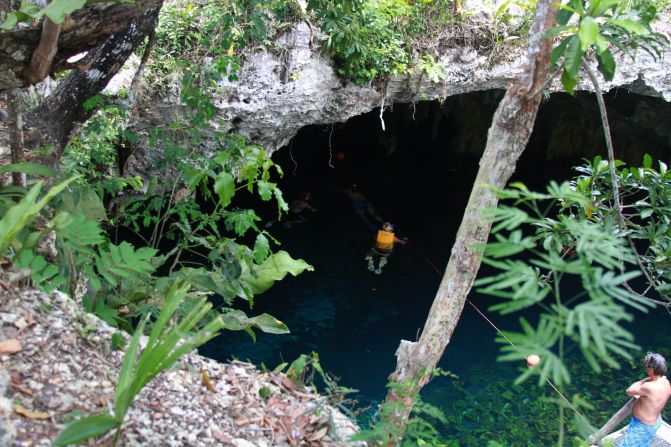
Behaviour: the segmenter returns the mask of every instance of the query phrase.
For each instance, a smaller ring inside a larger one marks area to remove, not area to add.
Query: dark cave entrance
[[[492,117],[503,91],[487,91],[454,96],[443,103],[433,102],[396,105],[383,113],[386,131],[382,131],[378,109],[340,124],[306,127],[299,132],[290,145],[276,152],[273,157],[286,173],[280,183],[288,199],[309,190],[315,197],[316,213],[305,212],[308,221],[285,228],[281,221],[269,230],[295,258],[303,258],[315,267],[315,272],[283,280],[258,298],[250,316],[267,312],[286,322],[293,333],[283,336],[260,334],[255,344],[245,334],[227,333],[202,349],[203,354],[220,359],[235,357],[271,367],[315,350],[320,354],[324,368],[341,378],[341,384],[362,390],[363,402],[384,397],[386,378],[395,366],[394,353],[401,339],[416,340],[441,279],[427,263],[427,259],[443,271],[474,179]],[[554,94],[541,105],[533,134],[512,180],[523,182],[532,189],[543,189],[550,180],[562,181],[572,177],[571,167],[600,154],[605,158],[605,143],[594,95]],[[645,152],[657,160],[667,161],[671,148],[671,106],[660,99],[645,97],[620,90],[609,93],[606,97],[617,157],[631,165],[640,165]],[[499,378],[513,378],[516,374],[514,366],[494,362],[499,351],[491,328],[467,307],[440,366],[465,376],[473,364],[489,370],[494,364]],[[384,219],[395,223],[401,234],[407,236],[413,244],[396,248],[381,276],[368,273],[363,257],[372,244],[372,233],[354,213],[347,197],[339,191],[355,182]],[[492,303],[472,292],[470,299],[486,307]],[[496,323],[505,327],[505,319],[493,316]],[[264,216],[270,220],[275,212],[269,208]]]

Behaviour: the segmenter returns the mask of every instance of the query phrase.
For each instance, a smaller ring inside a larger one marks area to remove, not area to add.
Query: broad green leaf
[[[554,48],[551,54],[550,63],[552,66],[556,66],[558,61],[563,55],[570,40],[570,39],[567,38],[562,41],[556,48]]]
[[[607,22],[618,27],[622,28],[628,32],[633,34],[640,35],[644,35],[649,33],[646,27],[639,22],[631,19],[608,19]]]
[[[215,190],[219,197],[219,202],[222,208],[224,208],[230,204],[231,200],[235,193],[235,188],[234,179],[232,175],[227,172],[223,171],[217,175],[214,186]]]
[[[595,43],[597,36],[599,32],[599,26],[595,20],[591,17],[587,16],[581,20],[578,34],[580,41],[580,49],[583,54],[591,45]]]
[[[565,54],[564,65],[565,72],[573,79],[577,78],[583,59],[583,53],[579,36],[575,35],[570,38]]]
[[[58,175],[58,172],[42,164],[25,162],[23,163],[10,164],[0,167],[0,175],[9,172],[18,172],[27,174],[32,175],[44,176],[49,177],[54,177]]]
[[[256,228],[256,222],[261,220],[253,210],[237,210],[232,212],[227,213],[225,219],[226,228],[230,231],[233,230],[239,236],[243,236],[251,228]]]
[[[183,164],[178,167],[182,170],[185,184],[192,189],[196,188],[207,175],[206,171],[202,169],[198,169],[186,164]]]
[[[256,239],[253,252],[254,252],[255,263],[259,264],[262,263],[268,256],[270,252],[269,242],[267,238],[263,233],[259,233]]]
[[[264,332],[274,334],[285,334],[290,332],[286,324],[272,316],[265,313],[258,316],[249,319],[249,321],[257,327]]]
[[[274,184],[270,182],[262,180],[259,180],[257,183],[258,193],[262,200],[267,201],[272,198],[272,193],[274,188]]]
[[[561,26],[565,26],[569,21],[572,16],[575,12],[576,11],[572,8],[568,7],[564,5],[560,5],[560,10],[557,14],[557,24]]]
[[[72,192],[66,191],[60,196],[61,202],[59,209],[63,209],[74,215],[82,213],[88,220],[101,221],[107,218],[105,206],[96,191],[92,188],[82,188]]]
[[[609,43],[607,39],[600,33],[598,33],[595,40],[595,44],[597,52],[597,53],[601,53],[607,50],[608,50],[608,45]]]
[[[251,327],[256,327],[263,331],[263,332],[275,334],[284,334],[289,333],[289,330],[285,324],[274,317],[265,313],[255,317],[249,317],[243,312],[239,310],[231,310],[222,314],[222,319],[224,322],[224,327],[229,330],[233,330],[237,331],[241,330],[245,330]]]
[[[575,87],[577,84],[579,79],[571,77],[566,70],[563,70],[561,77],[561,81],[565,91],[573,96]]]
[[[259,294],[269,289],[275,282],[284,278],[287,273],[296,276],[305,271],[313,271],[313,267],[302,260],[294,260],[286,251],[279,251],[269,256],[261,265],[255,268],[252,273],[244,273],[239,279],[249,285],[254,294]]]
[[[86,0],[54,0],[42,10],[42,14],[48,17],[52,21],[57,24],[63,23],[66,14],[67,15],[81,8],[86,4]]]
[[[120,422],[116,419],[110,416],[102,415],[93,415],[78,420],[68,424],[64,430],[60,434],[53,442],[53,447],[60,447],[79,443],[93,437],[99,436],[119,426]]]
[[[646,169],[652,169],[653,160],[651,156],[650,155],[646,153],[645,155],[644,153],[643,163],[643,167]]]
[[[593,17],[599,17],[603,15],[608,9],[621,3],[621,0],[601,0],[592,5],[592,8],[590,8],[590,15]]]
[[[13,12],[8,14],[7,15],[5,21],[1,24],[0,25],[0,29],[3,30],[10,30],[14,28],[18,24],[19,18],[17,14],[18,13]]]
[[[607,81],[612,81],[615,73],[616,65],[614,58],[609,50],[606,50],[601,53],[597,53],[597,58],[599,63],[597,67]]]

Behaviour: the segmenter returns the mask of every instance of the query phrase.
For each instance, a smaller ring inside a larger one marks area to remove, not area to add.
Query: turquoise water
[[[318,352],[323,368],[338,377],[341,384],[358,390],[359,409],[374,405],[385,398],[387,377],[395,367],[394,353],[401,339],[414,340],[419,334],[441,279],[417,251],[430,259],[440,270],[444,268],[460,216],[453,213],[435,214],[429,218],[410,220],[399,228],[412,244],[396,247],[381,276],[367,271],[364,257],[372,242],[372,234],[354,213],[345,197],[336,192],[322,191],[316,194],[321,206],[315,214],[307,214],[308,221],[288,228],[276,223],[269,231],[283,243],[281,248],[313,265],[316,271],[285,279],[257,298],[253,310],[245,309],[251,315],[268,312],[286,323],[292,332],[287,335],[258,334],[255,344],[246,333],[226,333],[202,349],[203,354],[220,359],[238,358],[271,368],[285,361],[291,361],[303,353]],[[458,379],[437,378],[422,393],[425,400],[441,408],[449,418],[446,424],[433,421],[444,435],[458,439],[463,446],[483,445],[484,440],[492,439],[523,446],[556,442],[557,412],[555,404],[539,402],[538,397],[558,398],[548,387],[538,388],[534,379],[516,388],[512,382],[525,365],[497,362],[498,347],[493,328],[467,304],[439,366],[457,375]],[[575,383],[566,390],[569,397],[577,392],[597,407],[593,410],[580,410],[596,425],[602,423],[627,400],[623,390],[644,371],[636,365],[625,365],[622,371],[607,371],[599,375],[588,371],[580,360],[569,360]],[[639,315],[633,329],[644,349],[664,349],[668,344],[668,317],[663,310],[648,316]],[[516,328],[517,316],[506,318],[486,311],[493,299],[472,292],[470,297],[500,329]],[[656,330],[643,332],[642,328]]]
[[[401,339],[415,340],[420,332],[441,279],[423,257],[444,270],[478,166],[478,162],[497,101],[487,92],[450,98],[445,104],[431,103],[403,106],[385,112],[386,132],[380,132],[379,110],[350,120],[346,124],[303,129],[290,145],[273,156],[286,173],[281,186],[289,198],[307,189],[316,196],[317,213],[306,212],[307,221],[289,228],[276,224],[269,230],[290,254],[312,264],[316,271],[285,279],[258,297],[250,315],[267,312],[287,323],[292,333],[280,336],[259,333],[255,344],[246,333],[226,333],[203,348],[203,354],[223,360],[235,357],[271,367],[313,351],[318,352],[324,369],[339,377],[339,383],[358,390],[359,409],[372,408],[386,396],[387,376],[395,369],[395,352]],[[430,420],[453,445],[480,447],[493,439],[509,446],[557,445],[558,415],[555,393],[547,386],[539,388],[535,379],[518,386],[512,384],[526,365],[496,362],[499,350],[494,329],[467,305],[439,366],[459,378],[437,378],[422,391],[422,397],[445,412],[446,421]],[[638,363],[647,349],[670,355],[669,316],[663,309],[648,315],[637,314],[631,328],[642,348],[633,365],[623,361],[622,369],[593,373],[573,350],[567,356],[574,382],[564,392],[570,400],[577,393],[595,408],[578,410],[596,425],[602,424],[628,400],[623,390],[645,373]],[[529,145],[518,165],[514,180],[526,183],[532,189],[541,189],[552,179],[560,181],[572,175],[569,167],[581,163],[579,148],[552,154],[546,148],[559,145],[551,131],[563,115],[550,113],[543,119],[542,109]],[[384,219],[396,224],[401,235],[409,238],[411,244],[396,247],[381,276],[368,272],[364,258],[373,242],[373,234],[355,214],[345,194],[334,190],[357,183]],[[518,330],[517,315],[503,317],[486,311],[495,301],[473,291],[469,296],[500,328]],[[582,143],[601,135],[601,129],[584,124]],[[574,445],[575,430],[571,427],[564,445]],[[271,209],[259,211],[268,221],[274,216]],[[565,153],[576,156],[573,161],[559,157]],[[533,310],[524,315],[534,322]],[[589,143],[590,151],[600,145]],[[546,109],[552,113],[551,100]]]

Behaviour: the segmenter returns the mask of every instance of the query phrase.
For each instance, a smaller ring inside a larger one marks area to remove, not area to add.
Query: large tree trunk
[[[59,85],[57,89],[26,116],[26,123],[32,130],[31,134],[40,134],[42,139],[39,143],[51,142],[57,147],[57,159],[67,141],[69,134],[76,123],[84,121],[93,112],[82,107],[85,101],[102,90],[113,76],[120,70],[127,59],[150,32],[155,28],[162,1],[152,0],[152,6],[144,10],[142,14],[130,20],[126,27],[93,48],[79,64],[79,69],[74,71]]]
[[[94,3],[76,11],[59,26],[57,45],[49,48],[55,50],[48,67],[40,67],[39,73],[28,67],[36,67],[34,52],[42,40],[47,43],[54,34],[49,28],[49,39],[40,39],[44,31],[39,27],[6,31],[0,31],[0,91],[11,88],[21,88],[37,81],[49,72],[72,68],[76,68],[66,62],[68,58],[96,47],[109,37],[125,29],[132,20],[136,20],[144,13],[161,5],[163,0],[137,0],[133,2],[114,2]]]
[[[529,139],[542,96],[541,91],[545,81],[552,45],[551,39],[543,39],[545,32],[555,24],[556,7],[553,0],[539,0],[529,38],[527,64],[522,75],[509,89],[498,107],[489,130],[487,143],[463,218],[459,228],[447,267],[420,338],[417,342],[402,340],[397,352],[397,368],[388,379],[399,386],[389,387],[386,403],[401,403],[389,422],[400,429],[397,439],[389,439],[389,445],[396,445],[404,433],[415,396],[428,381],[449,342],[461,314],[468,294],[481,264],[481,251],[476,247],[482,247],[487,241],[492,224],[482,214],[482,210],[495,208],[499,200],[491,187],[504,188],[513,173],[517,162]]]

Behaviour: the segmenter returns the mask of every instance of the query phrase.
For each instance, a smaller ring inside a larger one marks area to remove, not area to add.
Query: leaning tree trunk
[[[400,430],[394,439],[389,439],[389,445],[397,445],[404,433],[415,396],[428,381],[453,333],[481,263],[481,248],[487,241],[491,226],[490,221],[482,215],[482,210],[496,208],[499,199],[492,187],[504,188],[510,178],[530,136],[541,99],[553,41],[543,38],[546,31],[554,26],[556,9],[553,0],[539,0],[529,38],[527,60],[524,72],[509,89],[498,107],[489,130],[487,143],[463,218],[459,228],[447,267],[420,338],[417,342],[402,340],[397,352],[397,368],[389,378],[392,383],[386,399],[386,403],[399,403],[389,422]]]
[[[56,156],[58,159],[71,131],[76,123],[84,121],[93,111],[84,109],[84,102],[102,90],[113,76],[120,70],[127,59],[155,27],[162,4],[162,0],[147,0],[148,8],[143,10],[140,15],[131,19],[125,28],[105,40],[91,50],[83,60],[79,62],[79,68],[68,75],[58,88],[35,109],[26,116],[26,124],[32,128],[34,134],[41,133],[42,139],[51,141],[57,148]]]
[[[132,2],[93,2],[70,15],[60,26],[55,27],[45,19],[42,27],[20,28],[5,31],[0,29],[0,91],[12,88],[20,88],[41,80],[49,73],[81,67],[79,63],[72,64],[66,61],[72,56],[89,51],[111,36],[125,29],[132,20],[138,18],[144,12],[155,7],[163,0],[136,0]],[[4,0],[0,0],[0,10],[10,10],[3,5]]]

